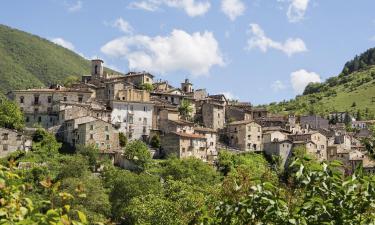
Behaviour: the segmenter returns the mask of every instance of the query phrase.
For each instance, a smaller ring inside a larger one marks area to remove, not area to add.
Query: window
[[[20,99],[20,103],[24,103],[24,96],[21,96]]]
[[[146,78],[146,81],[149,82],[149,78]]]
[[[133,115],[129,115],[129,124],[133,124]]]
[[[94,74],[98,74],[98,65],[95,65],[94,72]]]
[[[65,95],[63,98],[63,101],[67,101],[67,97]]]
[[[110,136],[108,135],[106,135],[106,140],[110,140]]]
[[[94,129],[94,125],[90,125],[90,130],[93,130]]]
[[[260,127],[258,127],[258,132],[260,132]]]
[[[29,118],[27,115],[26,120],[27,124],[28,123],[30,119]]]
[[[48,103],[51,103],[52,101],[52,96],[48,96]]]
[[[3,146],[3,151],[8,151],[8,146],[9,145],[5,144]]]
[[[144,107],[144,111],[146,112],[147,111],[147,107],[145,105]]]
[[[78,97],[78,102],[82,102],[83,101],[83,97],[81,96]]]
[[[20,141],[22,139],[22,135],[17,135],[17,139],[15,140]]]
[[[251,139],[251,135],[248,135],[248,139]]]
[[[142,118],[137,119],[139,120],[140,123],[142,120]]]
[[[186,151],[185,148],[182,148],[182,152],[185,152]]]
[[[8,133],[4,133],[3,136],[3,140],[8,140]]]
[[[41,123],[42,121],[42,119],[40,115],[38,118],[38,123]]]
[[[143,126],[143,133],[146,133],[147,129],[146,130],[146,126]]]
[[[105,126],[105,131],[108,131],[109,130],[108,126]]]
[[[39,104],[39,96],[34,96],[34,104]]]
[[[210,146],[213,146],[215,144],[212,142],[210,142]]]
[[[91,140],[94,139],[93,134],[90,134],[90,138]]]
[[[260,141],[260,136],[257,136],[257,140]]]
[[[146,125],[147,123],[147,118],[143,118],[143,124]]]

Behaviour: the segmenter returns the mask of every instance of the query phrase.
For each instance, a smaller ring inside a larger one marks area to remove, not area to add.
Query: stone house
[[[152,100],[154,104],[154,108],[152,118],[152,129],[155,130],[159,130],[160,128],[160,121],[163,120],[178,120],[179,118],[179,112],[176,106],[172,105],[165,101],[160,99],[152,99]]]
[[[239,121],[233,122],[227,125],[227,135],[229,139],[229,146],[239,149],[243,151],[262,151],[263,147],[262,146],[262,128],[259,124],[254,121],[250,120]]]
[[[329,122],[328,120],[316,115],[311,115],[307,116],[301,116],[300,119],[300,123],[302,127],[316,130],[323,129],[328,130],[329,126]]]
[[[63,132],[62,141],[67,144],[68,144],[74,148],[79,145],[83,145],[84,146],[89,145],[93,145],[97,147],[101,152],[111,152],[116,151],[120,149],[119,144],[119,133],[115,127],[111,123],[89,116],[81,117],[66,121],[62,127]]]
[[[216,145],[217,141],[217,134],[216,130],[208,128],[202,127],[194,127],[194,133],[197,134],[205,136],[206,141],[207,155],[209,158],[211,155],[211,161],[217,157],[218,153]]]
[[[214,130],[223,129],[225,124],[225,106],[215,101],[204,101],[201,107],[201,113],[203,124],[206,127],[214,129]]]
[[[22,150],[27,151],[31,149],[32,145],[32,138],[22,133],[15,130],[12,130],[0,127],[0,157],[4,157],[8,155],[8,154],[18,150]]]
[[[167,120],[164,119],[160,121],[160,129],[163,134],[169,133],[172,132],[192,134],[194,133],[194,123],[189,121],[179,119],[177,120],[171,120],[169,119]]]
[[[162,152],[166,155],[170,155],[174,154],[179,158],[183,158],[194,157],[206,161],[207,159],[207,154],[206,139],[204,135],[191,133],[177,132],[171,132],[161,136],[161,140]]]
[[[60,124],[59,111],[56,110],[60,104],[65,103],[90,103],[95,96],[94,92],[88,89],[79,89],[65,88],[60,86],[52,87],[49,88],[37,89],[17,90],[12,92],[11,97],[19,106],[24,113],[26,126],[32,127],[34,124],[38,124],[45,128],[48,128]]]
[[[252,114],[250,110],[248,109],[230,105],[225,108],[225,112],[226,120],[228,123],[236,121],[251,120],[253,119]]]
[[[327,158],[327,139],[324,135],[317,131],[311,131],[306,133],[294,134],[288,135],[288,139],[292,141],[294,144],[298,144],[300,145],[302,144],[306,146],[308,153],[309,153],[317,157],[317,159],[322,160],[326,160]]]
[[[264,145],[264,153],[270,156],[278,156],[280,160],[280,165],[282,168],[286,168],[289,163],[289,161],[292,156],[293,144],[294,143],[289,140],[285,139],[284,140],[274,139],[274,140],[270,142],[266,142]]]
[[[154,76],[152,74],[145,72],[130,72],[125,75],[125,81],[131,83],[132,83],[137,86],[140,86],[144,84],[153,84],[153,80]]]

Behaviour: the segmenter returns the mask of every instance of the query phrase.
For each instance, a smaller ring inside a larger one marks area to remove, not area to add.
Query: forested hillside
[[[303,95],[298,96],[294,99],[277,103],[272,103],[266,106],[273,112],[276,113],[317,114],[326,115],[330,112],[339,111],[346,111],[350,112],[355,116],[361,119],[373,119],[375,116],[375,47],[358,56],[346,63],[341,74],[335,77],[331,77],[322,83],[310,83],[305,89]]]
[[[0,25],[0,92],[5,93],[13,89],[17,89],[44,86],[53,83],[62,83],[67,76],[79,76],[90,73],[90,62],[79,55],[69,50],[37,36],[2,25]]]

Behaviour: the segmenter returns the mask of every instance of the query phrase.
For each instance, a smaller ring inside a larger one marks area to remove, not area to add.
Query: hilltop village
[[[211,164],[215,163],[219,150],[224,149],[237,153],[246,152],[264,153],[269,156],[278,156],[282,166],[287,166],[295,148],[303,145],[309,154],[320,160],[338,160],[343,162],[345,173],[350,174],[360,165],[368,172],[375,172],[375,164],[367,154],[361,140],[371,135],[369,128],[375,121],[357,121],[346,112],[332,112],[328,118],[323,118],[317,115],[289,116],[271,114],[266,109],[253,107],[250,103],[230,100],[221,94],[209,95],[205,89],[196,89],[188,79],[184,80],[179,87],[173,87],[166,81],[156,80],[154,76],[147,72],[130,72],[124,75],[105,74],[102,59],[92,60],[91,75],[83,75],[80,81],[72,84],[68,87],[53,85],[47,88],[20,90],[14,90],[7,96],[18,104],[25,117],[26,130],[32,130],[36,125],[44,128],[51,133],[68,148],[73,149],[80,145],[92,145],[97,147],[101,153],[110,156],[114,164],[125,167],[126,163],[123,157],[123,147],[120,143],[120,139],[141,140],[147,144],[154,158],[165,158],[172,155],[182,158],[194,157]],[[28,134],[0,127],[0,157],[17,150],[30,150],[32,143]],[[350,125],[351,131],[347,132]],[[334,124],[329,122],[335,120]]]

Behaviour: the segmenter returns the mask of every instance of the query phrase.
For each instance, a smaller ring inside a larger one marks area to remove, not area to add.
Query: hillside
[[[5,26],[0,24],[0,93],[6,93],[13,89],[18,89],[44,86],[53,83],[60,83],[69,75],[79,76],[90,72],[90,62],[77,54],[69,50],[37,36]],[[112,71],[107,69],[107,71]]]
[[[286,114],[290,113],[303,114],[308,114],[313,113],[325,116],[330,112],[339,111],[346,111],[350,112],[355,116],[359,116],[360,119],[375,119],[375,49],[369,49],[369,50],[345,64],[343,71],[339,76],[329,78],[323,83],[312,83],[307,86],[303,95],[298,96],[294,99],[277,103],[272,103],[266,106],[272,113],[282,113]]]

